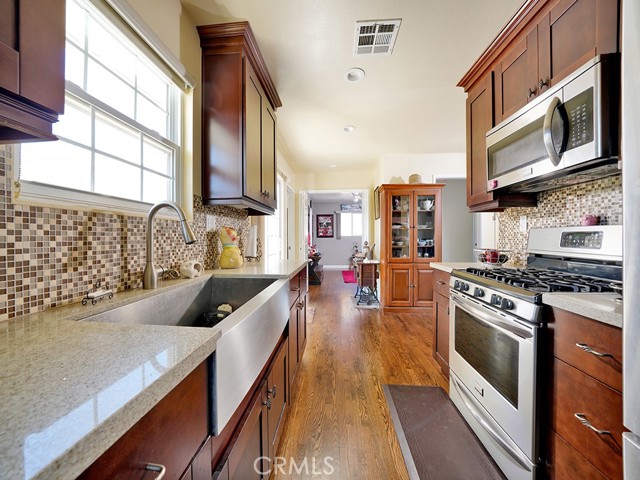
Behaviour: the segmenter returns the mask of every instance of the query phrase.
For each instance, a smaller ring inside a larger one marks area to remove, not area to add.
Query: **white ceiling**
[[[297,172],[320,172],[332,165],[351,168],[371,165],[387,154],[411,154],[465,152],[465,93],[455,85],[521,5],[522,0],[181,0],[185,9],[197,25],[244,20],[249,20],[283,104],[277,112],[279,133],[286,146],[288,160]],[[353,56],[354,25],[357,20],[395,19],[401,18],[402,22],[393,54],[389,56]],[[361,82],[351,83],[346,80],[346,71],[354,66],[365,70],[367,76]],[[341,128],[349,123],[357,129],[346,135]]]

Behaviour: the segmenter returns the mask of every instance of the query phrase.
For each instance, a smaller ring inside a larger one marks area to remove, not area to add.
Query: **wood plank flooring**
[[[274,479],[376,479],[393,480],[409,479],[384,397],[382,384],[440,385],[448,392],[448,383],[432,356],[432,320],[430,316],[407,314],[382,315],[380,310],[356,309],[351,300],[356,288],[355,284],[344,284],[340,271],[325,271],[322,286],[310,286],[308,305],[316,310],[313,320],[309,325],[306,350],[297,374],[293,395],[277,456],[281,457],[282,469],[274,468]]]

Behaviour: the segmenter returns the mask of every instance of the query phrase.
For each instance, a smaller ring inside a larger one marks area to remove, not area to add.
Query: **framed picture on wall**
[[[379,186],[374,189],[373,201],[374,199],[374,219],[379,219],[380,217],[380,197]]]
[[[334,221],[333,214],[316,214],[316,236],[319,238],[332,238],[334,235]]]

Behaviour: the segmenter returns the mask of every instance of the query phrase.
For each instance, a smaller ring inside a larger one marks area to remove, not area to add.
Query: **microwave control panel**
[[[594,107],[593,86],[583,92],[568,100],[564,104],[564,108],[568,117],[569,130],[566,149],[570,150],[593,141],[594,137]]]

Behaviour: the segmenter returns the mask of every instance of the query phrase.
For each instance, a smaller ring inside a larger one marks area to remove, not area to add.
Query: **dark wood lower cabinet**
[[[208,478],[206,466],[203,475],[193,476],[193,480],[210,478],[211,468],[210,452],[208,458],[202,444],[208,439],[208,402],[206,361],[200,365],[144,416],[98,459],[78,477],[82,479],[91,480],[109,479],[153,478],[150,472],[145,472],[145,466],[149,464],[162,464],[166,469],[166,478],[178,479],[190,468],[192,460],[196,457],[199,473],[201,464],[209,463]],[[204,457],[195,456],[199,452],[204,452]]]
[[[543,467],[547,477],[551,480],[573,480],[577,479],[586,480],[604,480],[607,478],[601,473],[558,435],[550,429],[546,429],[545,434],[544,441],[547,446],[546,460]]]
[[[449,379],[449,298],[446,297],[439,293],[435,293],[435,299],[433,319],[434,319],[433,352],[435,358],[445,376]]]

